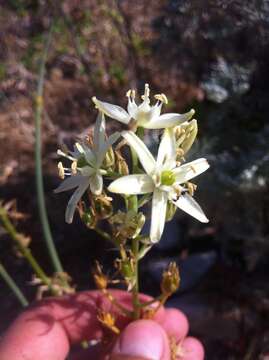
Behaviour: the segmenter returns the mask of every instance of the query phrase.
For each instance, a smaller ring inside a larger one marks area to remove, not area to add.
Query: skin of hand
[[[176,309],[171,309],[160,308],[152,320],[143,320],[131,321],[121,315],[104,295],[98,291],[89,291],[63,297],[46,299],[30,307],[15,320],[0,340],[0,360],[62,360],[66,359],[75,360],[148,360],[171,360],[169,340],[173,337],[175,343],[179,345],[178,360],[204,360],[204,350],[202,345],[197,339],[187,336],[189,328],[187,319],[183,313]],[[117,320],[116,324],[121,330],[120,336],[115,336],[109,329],[105,329],[96,318],[98,309],[114,312]],[[125,307],[131,309],[132,305],[131,294],[120,290],[110,290],[114,297]],[[102,342],[86,350],[82,350],[80,345],[83,340],[102,340]],[[145,295],[140,295],[140,301],[148,301],[152,299]]]

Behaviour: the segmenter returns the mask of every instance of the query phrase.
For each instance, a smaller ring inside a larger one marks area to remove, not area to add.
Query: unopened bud
[[[96,213],[92,207],[87,208],[86,210],[85,205],[84,203],[81,205],[79,205],[79,213],[82,221],[88,228],[93,229],[96,227],[97,219]]]
[[[106,169],[113,167],[115,163],[115,158],[114,151],[112,147],[109,147],[108,151],[106,153],[103,163],[103,167]]]
[[[95,209],[96,215],[101,219],[106,219],[110,217],[113,213],[113,211],[112,198],[107,196],[103,194],[99,195],[101,196],[96,196],[92,199],[92,203]]]
[[[164,271],[162,277],[161,288],[162,294],[166,295],[170,295],[174,293],[178,290],[180,283],[180,277],[178,268],[175,262],[171,262],[168,267],[168,269]]]
[[[129,174],[129,170],[128,165],[126,161],[121,154],[120,151],[115,151],[116,159],[116,170],[119,174],[124,176]]]
[[[170,200],[167,204],[166,215],[166,222],[171,221],[173,218],[177,209],[176,205],[174,205]]]
[[[193,144],[196,138],[198,131],[197,121],[194,118],[193,120],[189,122],[186,128],[186,134],[185,138],[180,147],[181,147],[185,154],[187,153]]]

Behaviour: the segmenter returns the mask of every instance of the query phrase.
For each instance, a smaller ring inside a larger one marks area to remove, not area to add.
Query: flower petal
[[[90,187],[91,192],[96,195],[100,195],[102,193],[103,187],[103,177],[99,174],[94,174],[96,175],[92,175],[89,179]]]
[[[159,146],[157,160],[157,166],[160,167],[167,165],[171,168],[171,167],[175,166],[176,160],[176,145],[175,136],[172,128],[168,129],[165,129]]]
[[[103,113],[101,112],[99,112],[97,118],[94,128],[94,137],[93,141],[94,143],[94,147],[96,151],[99,151],[101,146],[102,146],[105,141],[105,118]]]
[[[130,116],[122,107],[105,102],[103,102],[99,100],[95,97],[92,98],[92,99],[96,106],[98,110],[102,112],[106,115],[112,118],[121,122],[121,123],[128,124],[130,120]]]
[[[192,216],[198,220],[203,223],[205,223],[209,222],[209,221],[201,208],[197,202],[187,193],[182,195],[181,195],[177,201],[172,201],[176,206],[185,212]]]
[[[172,127],[176,126],[183,123],[184,122],[190,120],[193,115],[194,115],[195,111],[192,109],[187,113],[183,114],[173,113],[162,114],[157,118],[154,117],[152,120],[144,124],[144,127],[150,129],[158,129]]]
[[[87,189],[89,185],[89,179],[86,177],[84,177],[84,179],[76,190],[71,197],[67,205],[66,211],[65,214],[65,219],[68,224],[72,223],[75,210],[76,210],[76,207],[80,199],[84,193]]]
[[[54,191],[55,193],[59,193],[65,191],[67,191],[79,186],[83,181],[84,180],[84,176],[80,175],[72,175],[64,180]]]
[[[134,119],[136,118],[136,115],[138,107],[135,101],[130,97],[129,96],[128,102],[127,109],[130,116],[131,117]]]
[[[156,188],[154,191],[153,195],[152,204],[151,225],[150,232],[150,239],[152,243],[157,243],[160,239],[162,235],[164,229],[166,216],[166,210],[167,206],[168,194],[167,193]]]
[[[109,136],[109,137],[102,145],[100,148],[98,153],[97,154],[97,167],[99,167],[101,166],[104,159],[105,155],[109,148],[111,146],[119,139],[120,135],[120,133],[118,132],[116,132]]]
[[[127,175],[115,180],[109,185],[108,189],[110,192],[117,193],[134,195],[137,194],[144,194],[148,193],[153,192],[154,188],[154,184],[151,177],[145,174],[136,174],[132,175]]]
[[[179,184],[186,182],[195,177],[199,175],[205,171],[209,168],[209,164],[205,158],[201,158],[194,161],[185,164],[173,169],[173,172],[176,178],[176,182]]]
[[[133,147],[133,148],[136,152],[139,159],[143,167],[148,174],[152,173],[156,167],[156,162],[154,158],[151,153],[141,139],[132,132],[130,131],[124,131],[120,134],[122,134],[123,138],[127,141],[129,145]]]

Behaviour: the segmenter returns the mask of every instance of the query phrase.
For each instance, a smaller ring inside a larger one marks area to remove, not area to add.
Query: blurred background
[[[141,265],[142,291],[157,296],[162,271],[172,259],[180,265],[182,283],[179,292],[170,300],[169,305],[181,308],[190,318],[192,334],[200,338],[206,347],[207,359],[265,359],[269,351],[269,181],[269,139],[269,4],[267,0],[149,0],[145,1],[109,0],[68,0],[62,1],[28,0],[0,0],[0,199],[4,201],[16,199],[18,211],[28,215],[16,223],[19,230],[31,236],[31,249],[48,272],[52,271],[48,259],[38,216],[34,172],[34,128],[33,98],[36,91],[40,58],[44,50],[44,41],[53,20],[52,41],[47,60],[44,90],[44,113],[42,126],[43,168],[47,207],[54,240],[65,269],[72,277],[78,290],[93,288],[90,270],[95,257],[104,264],[107,271],[111,271],[115,252],[110,244],[85,227],[76,215],[73,225],[64,224],[64,211],[69,194],[55,195],[52,190],[58,186],[56,149],[63,144],[71,145],[78,134],[90,128],[97,115],[90,98],[95,95],[103,100],[126,106],[125,92],[132,87],[142,91],[145,83],[149,83],[153,93],[166,93],[169,102],[164,111],[183,112],[194,107],[199,128],[198,140],[187,160],[205,156],[211,164],[210,170],[199,178],[196,197],[210,220],[210,224],[201,224],[179,211],[175,219],[168,223],[162,240]],[[23,259],[15,254],[8,236],[0,227],[0,259],[30,300],[35,298],[36,288],[30,285],[31,271]],[[17,300],[0,280],[0,331],[3,331],[20,310]],[[120,126],[114,120],[107,120],[108,131]]]

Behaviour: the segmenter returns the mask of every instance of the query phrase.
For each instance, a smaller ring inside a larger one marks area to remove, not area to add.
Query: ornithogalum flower
[[[91,145],[85,141],[81,143],[76,143],[74,147],[74,151],[70,151],[67,154],[58,149],[58,154],[67,158],[72,162],[70,168],[64,168],[61,162],[58,165],[60,177],[68,176],[55,191],[57,193],[77,188],[71,197],[68,203],[65,214],[65,219],[67,223],[72,223],[75,210],[80,199],[89,186],[91,192],[96,195],[100,195],[102,193],[103,185],[103,176],[106,172],[102,167],[103,160],[110,146],[119,138],[120,134],[116,132],[106,139],[105,130],[105,123],[104,114],[99,112],[94,129],[93,143]]]
[[[94,97],[92,99],[98,110],[102,112],[106,115],[122,123],[127,124],[133,119],[135,126],[143,127],[149,129],[159,129],[173,127],[191,119],[195,111],[193,109],[184,114],[172,113],[161,114],[161,110],[163,103],[168,104],[167,97],[163,94],[159,94],[155,95],[156,102],[154,105],[150,105],[150,92],[149,85],[145,83],[145,89],[141,104],[137,105],[135,101],[135,91],[130,89],[127,93],[128,101],[127,111],[120,106],[101,101]]]
[[[208,220],[200,207],[188,191],[188,189],[185,185],[188,181],[208,169],[209,165],[206,159],[202,158],[196,160],[176,167],[176,144],[173,129],[165,129],[158,151],[157,160],[155,160],[153,156],[144,143],[132,131],[123,131],[122,135],[129,145],[135,150],[140,161],[146,173],[142,174],[127,175],[112,182],[108,188],[110,192],[126,194],[140,194],[153,193],[152,206],[150,236],[150,240],[153,244],[160,240],[165,225],[167,204],[170,201],[179,208],[192,216],[202,222],[208,222]]]

